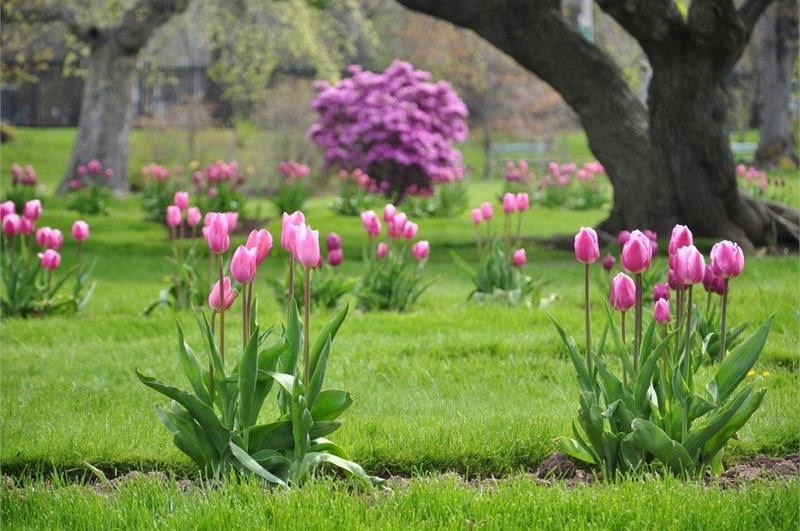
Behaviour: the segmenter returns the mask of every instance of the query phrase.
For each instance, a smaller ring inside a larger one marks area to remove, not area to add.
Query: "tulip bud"
[[[515,197],[516,205],[516,209],[521,212],[528,210],[529,206],[529,197],[527,193],[517,193]]]
[[[361,217],[364,228],[367,233],[370,237],[374,237],[379,236],[382,228],[380,221],[376,213],[371,210],[362,212]],[[396,215],[392,218],[396,220],[401,216]]]
[[[668,272],[668,286],[673,290],[677,290],[682,287],[678,281],[673,268],[671,266]]]
[[[326,241],[327,247],[329,251],[335,250],[341,248],[342,241],[340,236],[336,232],[332,232],[327,235]]]
[[[631,233],[627,230],[623,230],[618,233],[617,237],[617,241],[620,247],[622,248],[627,243],[630,238]]]
[[[15,205],[12,201],[8,200],[0,204],[0,221],[4,218],[9,214],[15,213]]]
[[[705,271],[705,263],[702,255],[694,245],[678,248],[675,257],[675,271],[676,281],[685,286],[692,286],[702,281]]]
[[[624,312],[630,310],[635,305],[636,299],[636,289],[634,281],[627,275],[621,272],[613,277],[610,290],[609,301],[612,307],[617,310]]]
[[[29,218],[23,217],[20,221],[20,225],[19,232],[25,235],[30,235],[34,233],[35,229],[35,222]]]
[[[273,237],[266,229],[254,230],[251,231],[245,244],[247,248],[256,250],[256,265],[260,265],[267,257],[273,245]]]
[[[670,313],[670,304],[668,300],[669,299],[661,298],[656,300],[654,307],[654,317],[656,321],[661,324],[664,324],[669,322],[671,316]]]
[[[41,201],[37,199],[26,201],[24,208],[24,218],[28,219],[31,221],[36,221],[40,217],[42,209]]]
[[[319,231],[314,230],[302,223],[297,230],[295,246],[295,257],[301,265],[307,268],[315,267],[319,264],[320,260]]]
[[[674,255],[679,248],[691,245],[693,245],[693,237],[692,233],[688,227],[684,225],[675,225],[673,228],[671,238],[669,243],[668,252],[670,256]]]
[[[64,239],[62,232],[58,229],[52,229],[50,233],[49,238],[48,247],[54,250],[58,251],[62,247]]]
[[[225,215],[227,220],[228,226],[228,231],[233,232],[236,228],[238,224],[238,212],[226,212]]]
[[[178,207],[182,211],[188,209],[189,199],[189,194],[185,191],[177,191],[174,195],[174,205]]]
[[[609,253],[603,258],[602,262],[602,266],[605,271],[611,271],[615,265],[616,261],[615,257],[611,254]]]
[[[516,209],[516,199],[513,193],[508,192],[504,194],[502,202],[502,206],[504,213],[509,214],[513,213]]]
[[[723,279],[734,278],[742,273],[744,266],[744,257],[741,248],[735,243],[726,240],[717,243],[713,246],[710,254],[711,258],[711,268],[716,275]]]
[[[521,267],[525,265],[527,261],[526,252],[524,248],[520,248],[515,251],[512,256],[512,262],[515,267]]]
[[[199,224],[202,219],[202,215],[200,209],[197,207],[190,207],[187,211],[187,222],[190,227],[194,228]]]
[[[35,238],[37,244],[41,247],[49,247],[52,230],[50,227],[42,227],[37,230]]]
[[[473,208],[471,212],[471,217],[473,224],[478,225],[483,221],[483,217],[482,212],[480,208]]]
[[[393,220],[396,213],[396,207],[390,203],[385,205],[383,212],[383,217],[385,222],[390,222]]]
[[[182,221],[181,209],[175,205],[169,205],[166,210],[166,221],[168,226],[174,228],[180,225]]]
[[[480,208],[483,220],[488,221],[492,219],[493,215],[493,211],[492,206],[490,202],[483,202],[480,206]]]
[[[418,226],[415,222],[408,221],[405,225],[403,229],[403,236],[406,240],[410,240],[414,238],[418,231]]]
[[[670,296],[670,288],[667,284],[663,283],[656,283],[653,288],[653,300],[656,301],[660,299],[665,299],[669,300]]]
[[[422,240],[415,243],[412,247],[412,253],[414,257],[418,260],[422,260],[426,259],[429,255],[430,249],[429,242],[425,240]]]
[[[623,247],[621,259],[624,268],[628,271],[634,274],[638,274],[644,271],[650,266],[652,259],[652,250],[651,241],[640,231],[634,230]]]
[[[230,244],[230,238],[228,230],[228,225],[227,216],[222,213],[214,212],[207,215],[208,224],[203,228],[203,233],[207,241],[210,250],[214,253],[224,253],[228,248]]]
[[[236,250],[231,258],[230,269],[231,276],[238,282],[242,284],[246,284],[252,281],[256,273],[256,267],[257,249],[251,249],[241,244]]]
[[[21,223],[21,219],[18,215],[14,213],[10,213],[3,218],[2,223],[3,232],[6,236],[11,237],[17,235],[20,231]]]
[[[593,228],[581,227],[574,239],[574,248],[576,259],[580,262],[587,265],[596,262],[599,256],[599,248],[597,235]]]
[[[90,231],[88,223],[82,220],[78,220],[73,223],[71,231],[72,237],[75,241],[81,242],[86,240],[89,236]]]
[[[211,289],[208,296],[208,303],[212,310],[218,311],[227,310],[232,305],[237,295],[236,291],[232,289],[230,277],[225,276],[222,283],[223,291],[223,303],[220,302],[220,281],[218,280]]]
[[[343,259],[343,252],[341,248],[337,248],[329,251],[327,258],[327,263],[333,267],[337,267],[342,263]]]
[[[380,242],[377,247],[376,254],[379,259],[384,259],[388,252],[388,245],[384,242]]]
[[[61,260],[60,254],[56,251],[52,249],[47,249],[42,253],[38,253],[39,258],[41,267],[47,270],[52,271],[58,268],[60,264]]]
[[[294,252],[294,245],[297,227],[305,221],[304,215],[301,211],[297,211],[292,214],[283,213],[282,226],[280,240],[281,245],[284,250],[293,254]]]

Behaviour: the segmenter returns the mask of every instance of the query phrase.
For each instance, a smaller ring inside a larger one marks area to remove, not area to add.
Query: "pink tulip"
[[[726,293],[726,285],[724,280],[716,275],[711,266],[706,266],[702,283],[705,290],[710,293],[714,293],[722,295]]]
[[[168,226],[172,228],[178,227],[182,221],[181,209],[175,205],[169,205],[166,210],[166,221]]]
[[[225,215],[227,220],[229,232],[233,232],[236,228],[238,224],[238,212],[226,212]]]
[[[392,221],[397,211],[395,206],[390,203],[385,205],[383,212],[383,218],[387,223]]]
[[[260,265],[266,259],[270,252],[273,245],[273,238],[270,232],[265,229],[255,230],[254,228],[250,233],[245,245],[248,249],[254,249],[256,252],[256,266]]]
[[[39,258],[41,267],[47,270],[52,271],[58,268],[61,262],[61,258],[60,254],[56,251],[52,249],[47,249],[42,253],[38,253]]]
[[[634,274],[638,274],[646,270],[650,266],[652,259],[652,248],[650,239],[645,236],[642,232],[635,230],[630,233],[628,241],[624,244],[621,257],[623,267],[628,271]]]
[[[473,208],[471,212],[471,217],[473,224],[478,225],[483,221],[483,219],[482,212],[480,208]]]
[[[684,225],[675,225],[673,228],[668,250],[670,256],[674,255],[679,248],[691,245],[693,245],[693,237],[692,233],[688,227]]]
[[[617,310],[623,312],[629,311],[636,304],[636,289],[634,281],[627,275],[621,272],[615,275],[612,280],[609,301],[612,307]]]
[[[665,283],[656,283],[653,288],[653,300],[665,299],[669,300],[670,296],[670,287]]]
[[[403,229],[403,236],[406,240],[410,240],[414,238],[418,231],[418,226],[416,223],[408,221],[405,225]]]
[[[676,290],[682,287],[678,281],[674,270],[671,266],[668,272],[668,285],[672,290]]]
[[[676,281],[685,286],[691,286],[701,282],[703,279],[705,271],[705,263],[702,255],[694,245],[678,248],[676,253],[675,270]]]
[[[16,211],[14,202],[9,200],[4,202],[0,203],[0,220],[4,219],[8,214],[12,214]]]
[[[484,202],[480,205],[480,209],[482,214],[483,220],[488,221],[492,219],[493,215],[493,211],[492,206],[490,202]]]
[[[517,193],[515,197],[516,208],[519,212],[523,212],[528,210],[529,206],[529,194],[522,192],[524,193]]]
[[[733,278],[739,276],[743,270],[744,266],[744,257],[741,248],[735,243],[726,240],[717,243],[713,246],[710,254],[711,260],[711,268],[715,275],[723,279]]]
[[[375,212],[371,210],[367,210],[369,211],[362,212],[361,217],[364,228],[367,233],[370,237],[375,237],[379,235],[382,229],[380,220]],[[392,219],[396,219],[400,216],[396,216]]]
[[[508,192],[504,194],[502,201],[502,206],[504,213],[509,214],[513,213],[516,209],[516,199],[513,193]]]
[[[576,259],[580,262],[587,265],[596,262],[599,256],[599,248],[597,235],[593,228],[585,227],[581,227],[574,239],[574,248]]]
[[[194,228],[200,223],[202,219],[202,215],[200,209],[197,207],[190,207],[187,211],[187,222],[190,227]]]
[[[341,248],[342,241],[340,236],[336,232],[332,232],[327,235],[326,241],[327,247],[329,251],[336,250]]]
[[[33,234],[35,230],[35,222],[27,217],[23,217],[20,221],[20,227],[19,232],[27,236]]]
[[[380,242],[377,247],[377,249],[376,254],[379,259],[384,259],[386,256],[388,252],[388,247],[387,243],[383,242]]]
[[[298,226],[304,223],[305,219],[303,213],[299,211],[297,211],[292,214],[283,213],[282,227],[281,231],[280,242],[283,249],[290,253],[294,254],[294,246],[296,231]]]
[[[307,268],[315,267],[319,264],[320,260],[319,231],[314,230],[302,223],[297,230],[295,246],[295,257],[300,264]]]
[[[184,191],[177,191],[174,195],[174,205],[178,207],[182,211],[188,209],[189,200],[189,196],[188,192]]]
[[[72,237],[75,241],[80,242],[87,240],[89,236],[90,231],[88,223],[82,220],[78,220],[73,223],[71,231]]]
[[[86,164],[86,169],[89,173],[96,174],[100,174],[102,170],[102,166],[99,160],[93,159]]]
[[[10,213],[3,218],[2,223],[3,232],[6,236],[11,237],[15,236],[20,232],[21,224],[21,219],[18,215],[14,213]]]
[[[339,248],[330,250],[327,256],[327,263],[333,267],[337,267],[342,263],[343,259],[343,252],[341,248]]]
[[[42,209],[41,201],[37,199],[26,201],[24,208],[24,217],[32,221],[36,221],[40,217]]]
[[[104,177],[108,180],[112,179],[114,174],[113,169],[111,168],[106,168],[104,172]]]
[[[224,253],[228,248],[230,244],[230,238],[228,230],[228,223],[226,214],[214,212],[207,215],[208,224],[203,228],[203,233],[207,241],[210,250],[214,253]]]
[[[220,281],[218,280],[211,289],[208,296],[208,303],[212,310],[219,312],[228,309],[233,303],[237,295],[236,291],[232,289],[230,277],[226,276],[222,280],[223,296],[223,300],[221,305],[220,296]]]
[[[602,262],[602,266],[605,271],[611,271],[615,265],[616,261],[615,257],[611,254],[609,253],[603,258]]]
[[[84,165],[80,165],[76,168],[76,172],[79,177],[84,177],[87,173],[87,167]]]
[[[624,246],[630,238],[631,233],[627,230],[623,230],[618,233],[617,237],[617,241],[620,247],[624,247]]]
[[[665,324],[669,322],[671,316],[670,313],[670,306],[669,299],[661,298],[656,300],[654,307],[654,317],[656,321],[661,324]]]
[[[525,265],[527,261],[526,252],[524,248],[520,248],[515,251],[512,256],[512,262],[515,267],[521,267]]]
[[[412,247],[412,253],[415,259],[420,260],[426,259],[429,255],[430,249],[429,242],[425,240],[422,240],[415,243]]]
[[[230,269],[231,276],[238,282],[242,284],[246,284],[252,281],[255,276],[257,263],[256,262],[258,251],[256,248],[251,248],[241,245],[236,250],[231,258]]]
[[[37,244],[41,247],[49,247],[52,230],[50,227],[43,227],[36,230],[35,240]]]
[[[62,247],[64,239],[62,232],[58,229],[52,229],[49,236],[49,241],[48,246],[52,249],[58,251]]]

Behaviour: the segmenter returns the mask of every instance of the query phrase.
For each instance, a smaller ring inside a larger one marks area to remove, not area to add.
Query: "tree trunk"
[[[779,0],[767,9],[756,27],[756,37],[760,44],[758,70],[758,83],[756,91],[756,102],[760,135],[758,148],[755,155],[755,163],[764,170],[774,168],[783,160],[788,160],[797,165],[796,142],[792,128],[790,106],[793,78],[798,52],[798,0]]]
[[[480,118],[480,123],[483,137],[482,138],[482,142],[484,154],[484,160],[483,179],[487,181],[491,180],[492,172],[491,147],[492,142],[491,137],[491,129],[488,117],[482,115]]]
[[[114,175],[106,184],[120,191],[127,191],[129,184],[127,177],[129,150],[129,137],[134,121],[133,91],[136,80],[136,66],[138,51],[132,53],[123,49],[111,38],[93,45],[87,66],[87,72],[83,92],[77,137],[74,144],[70,162],[59,188],[60,193],[67,191],[69,179],[74,179],[76,167],[93,159],[99,160],[105,168],[112,168]]]

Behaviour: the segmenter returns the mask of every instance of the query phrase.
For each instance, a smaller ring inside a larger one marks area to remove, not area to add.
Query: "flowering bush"
[[[791,203],[796,200],[796,193],[793,193],[787,189],[785,179],[781,178],[772,179],[768,178],[766,172],[753,166],[747,166],[741,163],[736,166],[736,171],[738,179],[739,185],[755,197],[763,197],[769,199],[786,203]]]
[[[207,166],[204,172],[197,170],[193,172],[192,179],[201,209],[207,212],[235,212],[242,214],[244,210],[244,198],[241,189],[246,180],[246,176],[240,169],[236,161],[227,162],[218,160]]]
[[[13,202],[17,211],[22,211],[26,202],[36,198],[36,193],[37,175],[33,166],[29,164],[23,167],[16,163],[13,163],[10,169],[12,186],[5,199]]]
[[[292,212],[302,210],[310,195],[310,189],[305,179],[310,173],[310,169],[307,165],[293,161],[285,161],[279,163],[278,168],[280,175],[274,194],[269,200],[277,207],[279,213],[286,212]]]
[[[20,216],[12,200],[0,204],[0,218],[2,222],[2,234],[0,240],[2,251],[2,275],[6,293],[0,302],[2,316],[38,317],[56,313],[74,313],[83,308],[91,297],[95,286],[90,277],[94,267],[94,260],[87,260],[83,258],[82,248],[89,235],[89,225],[79,219],[73,224],[72,235],[76,245],[77,264],[57,279],[55,275],[61,264],[61,250],[65,238],[60,230],[47,227],[36,228],[36,223],[42,213],[41,203],[37,198],[25,203]],[[74,280],[71,293],[67,295],[58,293],[71,276]]]
[[[141,168],[140,173],[142,179],[143,191],[142,195],[143,207],[146,219],[153,221],[163,221],[164,213],[167,207],[172,204],[174,195],[180,188],[181,184],[179,178],[180,173],[177,170],[173,179],[170,172],[166,167],[155,163],[151,163]]]
[[[389,310],[401,312],[410,310],[431,283],[423,280],[423,273],[430,251],[429,241],[421,240],[411,243],[418,233],[418,225],[410,220],[405,213],[399,211],[390,203],[383,208],[383,218],[386,224],[388,241],[382,241],[376,244],[382,233],[382,224],[377,214],[373,211],[366,211],[361,214],[363,224],[368,236],[368,245],[365,253],[368,264],[368,268],[356,292],[358,305],[363,311],[380,310]],[[411,259],[417,262],[415,266],[409,268]]]
[[[93,159],[88,162],[77,166],[72,179],[68,182],[69,194],[68,208],[87,215],[108,215],[111,198],[111,193],[105,182],[113,178],[113,168],[104,168],[98,159]]]
[[[323,388],[332,345],[347,312],[346,307],[324,327],[312,344],[310,335],[311,319],[310,299],[312,270],[320,260],[318,233],[302,222],[288,228],[293,262],[300,264],[304,273],[305,307],[302,321],[292,296],[281,336],[271,340],[275,326],[264,330],[259,326],[257,301],[252,294],[252,286],[259,265],[268,255],[272,240],[267,231],[259,231],[251,244],[239,246],[232,256],[229,267],[231,277],[224,275],[225,255],[231,243],[226,214],[211,213],[203,234],[218,265],[218,280],[207,297],[212,312],[210,321],[203,315],[198,321],[206,346],[207,368],[203,366],[185,340],[183,330],[178,326],[179,359],[193,392],[185,391],[135,371],[141,382],[172,400],[167,407],[156,406],[157,417],[173,435],[176,446],[193,460],[203,473],[219,479],[233,472],[252,473],[272,484],[285,488],[300,486],[326,464],[340,468],[351,477],[367,485],[379,483],[381,479],[367,475],[359,465],[348,460],[343,449],[324,437],[340,427],[339,417],[353,403],[350,394],[344,390]],[[225,316],[238,297],[231,278],[239,284],[242,302],[242,352],[233,365],[226,363]],[[260,414],[273,387],[277,387],[276,398],[278,419],[267,423],[259,423]]]
[[[514,305],[524,302],[530,305],[530,298],[537,286],[532,277],[522,271],[527,262],[526,250],[521,247],[521,227],[523,215],[529,209],[529,198],[527,193],[522,192],[518,194],[507,192],[503,198],[504,221],[502,233],[498,234],[493,230],[492,221],[494,215],[491,203],[485,202],[472,210],[472,221],[476,228],[476,242],[479,260],[478,269],[474,268],[453,251],[452,255],[455,261],[473,280],[475,287],[470,297],[480,301],[489,300],[499,300]]]
[[[598,161],[585,163],[580,169],[575,163],[559,164],[552,161],[548,166],[548,174],[543,176],[536,185],[536,199],[542,206],[550,208],[566,208],[576,210],[583,210],[601,208],[609,202],[611,195],[610,187],[606,181],[600,178],[606,175],[603,167]]]
[[[318,113],[317,121],[309,130],[310,139],[324,150],[325,165],[351,171],[360,168],[375,181],[377,191],[399,204],[406,196],[429,193],[444,170],[461,166],[461,154],[452,145],[464,141],[467,136],[467,107],[445,80],[433,83],[429,72],[416,70],[408,62],[394,61],[383,73],[365,71],[355,65],[348,68],[349,76],[333,86],[322,80],[314,85],[317,93],[311,107]]]
[[[596,348],[592,342],[589,301],[590,267],[599,257],[597,237],[592,229],[582,228],[575,239],[575,258],[584,265],[585,347],[582,356],[574,340],[555,323],[576,370],[581,391],[578,421],[573,427],[573,437],[560,438],[561,448],[572,457],[601,467],[606,476],[638,469],[656,460],[675,473],[697,475],[709,470],[721,474],[723,448],[761,404],[765,392],[756,380],[747,382],[740,388],[762,351],[772,322],[771,316],[751,335],[728,353],[726,346],[726,326],[727,298],[723,299],[720,322],[720,363],[709,381],[699,370],[707,353],[708,338],[700,340],[694,332],[697,321],[692,299],[694,286],[702,282],[706,267],[702,254],[693,245],[691,232],[685,227],[675,226],[669,248],[671,274],[674,278],[676,311],[673,318],[668,297],[660,298],[655,302],[652,321],[644,329],[642,275],[650,267],[652,256],[651,240],[640,231],[633,231],[624,246],[621,258],[624,269],[634,275],[635,280],[624,273],[617,274],[612,283],[609,301],[613,310],[620,312],[620,328],[609,309],[607,325]],[[711,253],[711,270],[726,283],[743,271],[744,259],[737,245],[723,240],[716,244]],[[634,335],[628,339],[625,333],[625,313],[634,308]],[[612,370],[619,362],[621,377]]]

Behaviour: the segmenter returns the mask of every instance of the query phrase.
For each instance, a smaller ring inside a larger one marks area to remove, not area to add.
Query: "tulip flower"
[[[493,215],[493,210],[492,206],[490,202],[483,202],[480,206],[481,213],[484,221],[488,221],[492,219]]]
[[[238,212],[226,212],[225,215],[227,219],[228,227],[229,232],[233,232],[236,228],[238,224]]]
[[[91,159],[86,165],[86,169],[89,173],[94,174],[100,174],[102,170],[102,166],[99,160],[95,159]]]
[[[37,244],[41,247],[49,247],[50,243],[50,237],[53,230],[49,227],[43,227],[36,230],[35,240]]]
[[[49,271],[56,270],[59,266],[61,261],[61,257],[59,253],[52,249],[47,249],[42,253],[38,253],[38,258],[39,256],[41,267]]]
[[[58,251],[62,247],[64,239],[62,232],[58,229],[52,229],[49,236],[48,248]]]
[[[620,247],[622,248],[627,243],[630,238],[631,233],[627,230],[623,230],[618,233],[617,237],[617,241]]]
[[[167,224],[170,228],[174,229],[180,225],[182,221],[182,217],[181,210],[178,206],[174,205],[169,205],[166,209],[166,220]]]
[[[297,231],[295,246],[295,259],[306,268],[314,268],[320,261],[319,231],[313,230],[308,226],[301,224]]]
[[[628,241],[624,244],[621,259],[623,267],[628,271],[634,274],[639,274],[648,269],[652,261],[652,248],[650,240],[641,231],[635,230],[630,233]]]
[[[230,239],[228,225],[228,219],[226,215],[222,213],[215,212],[207,214],[208,223],[203,231],[209,247],[212,253],[221,254],[227,251],[230,244]]]
[[[605,271],[610,272],[613,268],[616,262],[615,257],[609,253],[603,258],[602,262],[602,266]]]
[[[675,254],[679,248],[693,245],[693,237],[692,233],[688,227],[684,225],[675,225],[673,228],[671,238],[669,243],[668,252],[670,256],[675,255]]]
[[[669,322],[671,316],[670,313],[670,305],[668,299],[663,298],[656,300],[654,307],[654,317],[656,321],[661,324],[665,324]]]
[[[256,230],[255,229],[251,231],[245,244],[247,248],[256,250],[256,266],[261,265],[269,254],[273,245],[273,238],[270,232],[264,229]]]
[[[722,289],[722,301],[720,327],[720,356],[723,360],[727,353],[726,346],[726,336],[727,332],[726,321],[729,279],[739,276],[743,270],[744,266],[744,258],[743,253],[739,246],[735,243],[726,240],[716,243],[712,248],[711,253],[711,268],[717,277],[721,278],[723,282]]]
[[[524,193],[517,193],[515,197],[516,205],[516,209],[521,212],[527,211],[529,207],[529,194],[522,192]]]
[[[483,217],[482,212],[480,208],[473,208],[471,212],[471,217],[473,224],[478,225],[483,221]]]
[[[415,222],[408,221],[405,225],[403,229],[403,235],[404,239],[409,240],[413,239],[416,235],[418,230],[418,226]]]
[[[327,256],[327,263],[333,267],[337,267],[342,263],[343,259],[343,252],[341,248],[339,248],[330,250]]]
[[[656,301],[660,299],[665,299],[669,300],[670,296],[670,289],[668,285],[664,283],[656,283],[653,288],[653,300]]]
[[[256,262],[258,251],[256,248],[249,248],[241,244],[236,250],[231,258],[230,269],[231,276],[238,282],[242,284],[247,284],[251,282],[255,276],[257,263]]]
[[[340,236],[336,232],[332,232],[327,235],[326,241],[327,247],[329,251],[341,249],[342,241]]]
[[[197,207],[189,207],[187,211],[187,222],[189,226],[193,229],[200,223],[202,219],[202,215],[200,209]]]
[[[218,280],[211,289],[208,296],[208,303],[210,308],[215,311],[221,313],[228,309],[233,303],[237,295],[236,291],[232,289],[230,277],[226,276],[222,279],[222,285]],[[222,291],[222,297],[219,295]],[[224,303],[220,303],[221,299]]]
[[[280,241],[282,248],[291,254],[293,254],[295,237],[297,227],[302,224],[305,220],[303,213],[299,211],[297,211],[292,214],[283,213],[282,227]]]
[[[702,255],[694,245],[678,248],[676,255],[675,270],[676,280],[681,284],[689,287],[702,282],[705,271],[705,263]]]
[[[24,213],[24,218],[28,219],[34,223],[41,215],[42,209],[41,201],[37,199],[33,199],[35,200],[30,200],[25,203],[23,211]]]
[[[599,248],[597,235],[593,228],[581,227],[574,239],[574,248],[576,259],[585,265],[589,265],[597,261],[599,254]]]
[[[4,202],[0,203],[0,220],[4,219],[8,214],[14,214],[16,211],[15,205],[13,201],[8,200]]]
[[[377,247],[376,254],[379,260],[380,259],[384,259],[386,256],[388,252],[388,245],[384,242],[380,242]]]
[[[428,258],[430,250],[429,242],[425,240],[422,240],[415,243],[412,247],[412,254],[416,260],[423,260]]]
[[[668,286],[673,290],[677,290],[681,288],[681,286],[678,282],[675,274],[674,269],[670,268],[668,271]]]
[[[174,195],[173,203],[182,211],[188,209],[189,200],[189,196],[188,192],[184,191],[176,191]]]
[[[629,276],[621,272],[613,277],[609,297],[610,305],[616,310],[621,312],[621,333],[622,341],[625,342],[626,312],[635,306],[637,299],[637,290],[633,280]]]
[[[516,211],[516,199],[513,193],[508,192],[503,195],[502,203],[502,207],[505,214],[510,214]]]
[[[89,224],[82,220],[78,220],[73,223],[71,231],[72,237],[76,242],[82,242],[88,239],[90,231]]]
[[[527,261],[526,252],[524,248],[521,248],[514,251],[512,258],[512,262],[515,267],[521,267],[525,265]]]
[[[27,236],[33,234],[35,230],[35,221],[23,216],[20,221],[20,225],[19,232]]]
[[[384,221],[388,223],[392,221],[397,211],[395,206],[390,203],[385,205],[383,212],[383,217]]]
[[[376,213],[371,210],[362,212],[361,217],[364,228],[371,239],[379,235],[382,229],[380,221]],[[396,215],[392,218],[395,220],[400,216]]]

